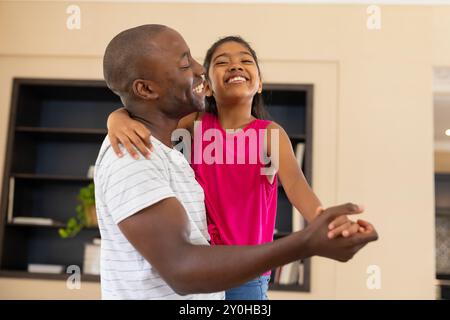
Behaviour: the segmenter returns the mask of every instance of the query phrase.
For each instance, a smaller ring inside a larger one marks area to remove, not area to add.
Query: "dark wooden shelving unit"
[[[0,277],[13,277],[64,280],[68,278],[69,274],[47,274],[27,272],[28,264],[35,263],[39,264],[76,265],[83,268],[84,245],[100,235],[98,228],[85,228],[75,238],[61,239],[57,231],[68,219],[76,215],[77,196],[80,189],[93,181],[86,176],[90,166],[94,164],[101,145],[107,133],[106,126],[107,116],[121,104],[120,100],[108,89],[103,81],[39,79],[14,79],[12,96],[1,204],[0,245]],[[56,223],[47,225],[14,223],[8,219],[8,213],[14,217],[52,218]],[[88,281],[99,281],[99,277],[82,274],[82,279]]]
[[[312,134],[313,114],[313,85],[271,84],[264,84],[263,96],[266,106],[271,118],[285,129],[290,139],[295,153],[297,143],[304,143],[304,153],[302,169],[305,176],[310,185],[312,185],[312,146],[313,138]],[[276,224],[277,231],[274,235],[275,240],[288,235],[292,233],[292,220],[293,208],[286,195],[280,183],[278,184],[278,202]],[[310,259],[306,259],[301,262],[303,265],[303,284],[282,284],[274,283],[276,271],[272,269],[272,278],[269,287],[270,290],[285,291],[297,291],[306,292],[310,291],[311,264]]]
[[[69,218],[75,215],[76,197],[80,189],[93,181],[86,176],[89,166],[93,165],[106,134],[106,121],[108,114],[121,105],[120,99],[109,90],[103,81],[38,79],[15,79],[13,89],[1,204],[0,245],[0,277],[11,277],[67,280],[68,274],[53,274],[27,273],[28,263],[35,263],[82,266],[84,245],[100,235],[97,228],[84,228],[77,237],[70,239],[61,239],[57,231]],[[289,136],[294,148],[297,143],[305,143],[305,149],[302,169],[308,181],[312,183],[312,119],[313,85],[304,85],[265,84],[263,96],[272,119],[284,127]],[[282,188],[279,188],[278,208],[275,239],[289,235],[292,231],[292,208]],[[9,195],[13,191],[13,216],[28,216],[51,218],[59,222],[50,226],[12,223],[8,221]],[[303,262],[304,268],[304,281],[302,285],[292,285],[270,284],[270,290],[310,291],[310,260],[306,258]],[[89,281],[100,281],[98,276],[82,275],[82,279]],[[14,190],[9,190],[10,178],[14,178]]]

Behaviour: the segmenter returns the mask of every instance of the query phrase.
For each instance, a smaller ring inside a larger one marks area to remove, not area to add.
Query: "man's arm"
[[[342,238],[331,240],[327,239],[327,225],[334,218],[343,214],[357,213],[357,207],[349,205],[332,208],[325,212],[306,229],[271,243],[255,246],[210,246],[194,245],[189,242],[190,223],[182,205],[177,198],[168,198],[142,210],[119,223],[119,227],[129,241],[140,253],[160,274],[165,281],[179,294],[215,292],[237,286],[254,278],[271,268],[314,255],[322,255],[341,261],[347,261],[361,248],[370,241],[376,240],[377,236],[375,230],[347,239]]]

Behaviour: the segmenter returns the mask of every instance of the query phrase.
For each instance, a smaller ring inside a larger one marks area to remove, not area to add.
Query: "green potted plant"
[[[65,228],[61,228],[58,230],[59,234],[62,238],[68,238],[76,236],[83,228],[88,227],[94,227],[98,226],[98,225],[95,207],[95,187],[93,183],[90,183],[89,185],[80,189],[77,199],[79,200],[80,204],[77,205],[76,210],[76,216],[69,219]]]

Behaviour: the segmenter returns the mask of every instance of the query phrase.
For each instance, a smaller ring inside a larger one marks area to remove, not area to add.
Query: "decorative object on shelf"
[[[277,285],[300,285],[300,286],[304,285],[305,277],[305,265],[303,261],[299,260],[276,268],[275,273],[273,280],[273,283]]]
[[[76,236],[83,228],[88,227],[94,227],[98,226],[95,207],[95,187],[93,183],[90,183],[88,186],[81,188],[78,196],[78,200],[82,203],[76,206],[77,216],[69,219],[67,223],[66,228],[59,229],[59,235],[63,238],[67,238]]]
[[[10,177],[9,184],[8,204],[7,218],[7,222],[9,223],[13,223],[13,211],[14,199],[15,179],[14,177]]]
[[[285,265],[281,268],[279,280],[279,284],[287,285],[298,284],[299,276],[299,261],[295,261],[286,265]]]
[[[92,243],[89,243],[85,244],[84,252],[83,271],[84,274],[99,275],[100,273],[100,251],[101,239],[97,238],[95,238]]]
[[[54,226],[59,224],[58,222],[54,220],[49,218],[39,217],[14,217],[11,222],[12,224],[29,225],[51,226]]]
[[[87,178],[92,179],[94,178],[94,174],[95,166],[93,165],[91,165],[88,170],[87,174]]]
[[[42,264],[28,264],[28,272],[33,273],[44,273],[55,274],[59,274],[63,273],[64,269],[64,266],[60,265]]]

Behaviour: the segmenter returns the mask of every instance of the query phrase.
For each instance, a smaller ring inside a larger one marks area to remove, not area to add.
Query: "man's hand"
[[[308,226],[305,230],[308,235],[308,249],[311,255],[316,255],[325,257],[344,262],[349,260],[362,248],[368,243],[378,239],[378,235],[375,229],[370,223],[359,219],[357,224],[358,228],[357,232],[351,237],[340,237],[333,239],[329,239],[328,235],[329,231],[329,225],[333,223],[337,219],[346,215],[360,214],[362,211],[360,207],[351,203],[328,208],[322,211]]]

